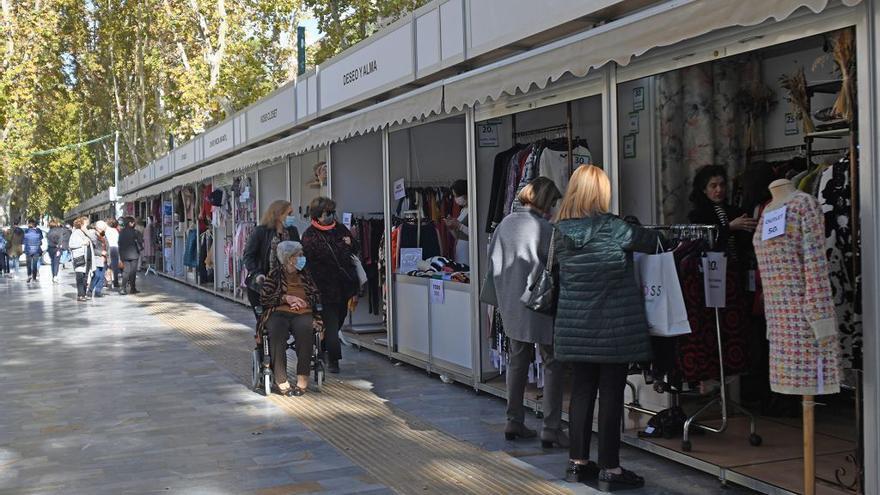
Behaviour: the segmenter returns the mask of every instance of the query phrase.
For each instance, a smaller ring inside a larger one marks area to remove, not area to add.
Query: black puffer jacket
[[[250,277],[255,277],[260,274],[264,275],[268,275],[270,271],[270,263],[271,257],[276,255],[272,251],[272,240],[277,234],[276,230],[260,225],[257,226],[248,239],[243,255],[243,260],[245,267],[248,271]],[[294,226],[286,229],[290,241],[300,242],[300,235],[298,231]]]
[[[651,360],[651,347],[643,297],[635,281],[632,252],[655,253],[660,237],[656,232],[629,224],[613,215],[607,214],[580,219],[563,221],[558,224],[555,236],[556,256],[559,272],[559,296],[554,331],[555,356],[562,362],[625,363]]]

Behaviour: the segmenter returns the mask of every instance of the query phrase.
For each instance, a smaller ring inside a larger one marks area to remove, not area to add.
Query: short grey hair
[[[300,242],[292,241],[282,241],[277,246],[277,256],[282,265],[286,263],[293,256],[302,253],[303,247]]]

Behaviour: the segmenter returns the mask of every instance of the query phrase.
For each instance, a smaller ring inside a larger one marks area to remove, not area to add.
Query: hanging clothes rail
[[[753,414],[738,403],[728,400],[727,396],[723,346],[721,333],[720,312],[719,308],[714,308],[716,337],[719,361],[720,387],[719,395],[702,407],[685,421],[682,439],[682,449],[686,452],[691,451],[690,430],[692,426],[708,432],[719,434],[725,432],[728,426],[728,407],[742,413],[750,419],[750,432],[749,441],[754,446],[760,445],[763,441],[756,431],[756,420]],[[671,225],[646,225],[645,228],[669,232],[675,238],[679,240],[706,240],[712,250],[718,241],[719,229],[718,225],[686,224],[673,224]],[[716,404],[720,405],[722,416],[721,425],[717,428],[696,422],[698,418]]]

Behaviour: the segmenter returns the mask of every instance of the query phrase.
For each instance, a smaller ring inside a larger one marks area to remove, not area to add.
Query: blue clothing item
[[[88,293],[100,296],[105,282],[105,267],[101,266],[96,268],[93,274],[90,286]]]
[[[38,254],[29,255],[27,257],[27,271],[29,278],[36,280],[39,275],[40,258],[42,257]]]
[[[26,255],[38,255],[42,253],[41,245],[43,238],[43,232],[37,228],[28,228],[24,234],[23,243]]]
[[[198,266],[197,245],[197,237],[195,229],[190,229],[187,233],[185,245],[184,259],[183,262],[184,266],[192,268],[196,268]]]

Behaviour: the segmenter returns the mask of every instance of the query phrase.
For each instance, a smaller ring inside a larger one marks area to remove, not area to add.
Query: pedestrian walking
[[[524,394],[528,379],[528,373],[537,346],[543,365],[544,377],[542,445],[546,448],[554,447],[569,448],[568,436],[562,428],[563,374],[562,364],[554,357],[553,340],[553,316],[530,310],[524,303],[522,297],[526,288],[534,284],[546,265],[553,227],[546,217],[562,195],[552,180],[545,177],[539,177],[526,186],[518,195],[519,206],[501,222],[493,233],[489,249],[488,285],[494,287],[497,300],[490,302],[499,309],[509,343],[509,361],[506,377],[508,403],[505,436],[508,440],[534,438],[538,433],[525,426]]]
[[[248,239],[243,256],[244,265],[248,272],[247,291],[248,299],[253,309],[256,318],[259,322],[262,307],[260,301],[260,287],[267,276],[277,264],[277,246],[280,242],[289,241],[300,242],[300,235],[298,229],[292,224],[295,219],[290,201],[276,200],[269,207],[262,217],[260,225],[256,227]]]
[[[104,296],[102,292],[105,282],[105,271],[109,256],[105,233],[107,226],[106,222],[100,220],[95,223],[94,229],[87,230],[88,236],[92,244],[93,256],[93,269],[89,286],[86,296],[88,299],[93,297],[100,298]]]
[[[359,249],[348,228],[336,221],[336,203],[330,198],[320,197],[313,200],[310,205],[311,225],[304,234],[302,242],[305,255],[322,298],[322,317],[326,328],[324,341],[324,345],[328,361],[328,372],[333,373],[340,373],[339,362],[342,356],[339,332],[345,320],[348,310],[348,301],[357,295],[359,288],[359,279],[353,262]]]
[[[69,242],[73,231],[71,224],[66,224],[63,228],[62,253],[61,260],[60,260],[62,269],[67,269],[66,265],[70,262],[71,257],[70,252]]]
[[[131,217],[125,217],[123,228],[119,236],[119,256],[122,261],[123,267],[123,273],[121,282],[120,295],[135,294],[139,292],[136,287],[136,277],[138,260],[143,249],[143,240],[141,235],[135,228],[135,220]]]
[[[9,230],[7,226],[0,230],[0,277],[10,277],[9,262],[7,247],[9,244]]]
[[[105,236],[108,248],[109,258],[108,268],[112,274],[112,287],[119,290],[122,275],[121,264],[121,260],[119,254],[120,223],[114,218],[106,219],[107,228],[105,232]]]
[[[20,259],[23,253],[23,246],[24,230],[19,225],[19,221],[14,221],[10,233],[9,244],[7,248],[11,267],[15,277],[18,276],[20,265]]]
[[[23,240],[23,246],[27,261],[27,271],[28,277],[27,282],[29,283],[38,281],[39,273],[40,259],[43,253],[42,247],[43,233],[37,226],[35,218],[28,219],[28,225],[27,229],[24,233]]]
[[[78,217],[73,224],[73,229],[69,241],[69,245],[72,263],[76,278],[77,294],[77,301],[81,302],[86,301],[89,277],[92,271],[94,258],[93,244],[87,230],[89,225],[89,221],[88,217]]]
[[[573,366],[570,414],[571,448],[566,480],[581,481],[598,477],[599,489],[605,491],[643,486],[644,479],[632,472],[621,468],[619,456],[625,385],[629,363],[651,361],[652,352],[642,293],[635,281],[632,252],[654,253],[661,238],[656,232],[628,223],[610,213],[611,187],[606,173],[594,165],[583,165],[574,172],[559,211],[554,241],[559,279],[559,289],[554,338],[556,358]],[[599,397],[598,448],[598,465],[589,460],[596,393]]]
[[[53,218],[49,222],[49,231],[47,235],[48,253],[51,260],[52,282],[57,284],[60,267],[62,252],[64,248],[66,229],[62,226],[58,220]]]

